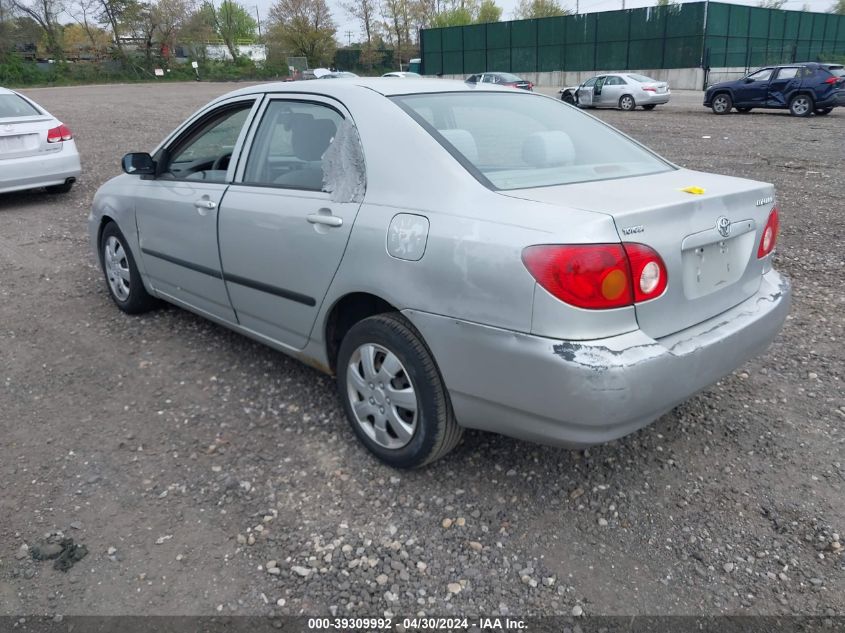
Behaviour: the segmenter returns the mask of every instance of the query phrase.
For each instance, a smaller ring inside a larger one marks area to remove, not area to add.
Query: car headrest
[[[306,161],[315,161],[320,160],[323,154],[330,144],[336,132],[336,125],[329,119],[308,119],[304,118],[296,122],[292,127],[292,148],[296,157]]]
[[[474,138],[469,131],[461,129],[444,129],[439,131],[441,135],[472,163],[478,162],[478,149]]]
[[[569,164],[574,161],[575,149],[570,137],[567,133],[557,130],[536,132],[527,136],[523,143],[522,154],[523,160],[529,165],[536,168],[550,167]]]

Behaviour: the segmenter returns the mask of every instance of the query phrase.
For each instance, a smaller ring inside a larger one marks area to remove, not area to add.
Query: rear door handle
[[[336,216],[325,214],[316,213],[314,214],[309,214],[306,219],[309,223],[323,225],[331,227],[338,227],[342,226],[343,222],[342,218]]]

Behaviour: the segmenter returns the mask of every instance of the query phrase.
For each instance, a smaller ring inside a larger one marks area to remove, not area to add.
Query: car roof
[[[9,89],[1,87],[0,85],[0,94],[16,94],[15,92]]]
[[[410,78],[402,82],[396,82],[387,77],[367,78],[356,78],[348,78],[341,82],[326,81],[322,82],[274,82],[258,84],[237,90],[221,96],[215,101],[236,96],[269,93],[308,93],[338,98],[355,91],[368,90],[388,97],[398,95],[452,92],[490,91],[514,93],[511,89],[486,84],[482,87],[468,87],[465,81],[428,78]]]

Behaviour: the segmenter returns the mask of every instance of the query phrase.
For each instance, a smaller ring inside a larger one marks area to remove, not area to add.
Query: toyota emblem
[[[731,222],[728,218],[724,216],[720,216],[716,221],[716,227],[720,235],[724,237],[729,237],[731,230]]]

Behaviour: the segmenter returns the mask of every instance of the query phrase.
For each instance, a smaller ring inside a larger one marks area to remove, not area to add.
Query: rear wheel
[[[795,96],[790,100],[789,107],[790,114],[799,117],[807,117],[813,112],[814,108],[813,99],[808,95],[804,94],[800,94]]]
[[[656,106],[656,104],[647,104],[649,105],[644,105],[642,106],[644,110],[653,110]]]
[[[73,182],[66,182],[62,184],[47,186],[46,191],[51,194],[62,194],[70,192],[73,186]]]
[[[728,114],[730,111],[733,105],[732,99],[730,95],[726,93],[721,93],[714,96],[712,100],[711,107],[714,113],[720,115]]]
[[[750,107],[736,107],[736,109],[739,113],[746,114],[744,113],[748,113],[753,109]]]
[[[815,110],[815,114],[818,116],[823,116],[827,115],[833,111],[833,107],[827,107],[825,108],[819,108]]]
[[[634,110],[636,107],[636,103],[634,99],[631,95],[623,95],[619,101],[619,107],[621,110],[628,111]]]
[[[410,323],[397,313],[388,313],[366,318],[352,327],[342,341],[337,360],[337,383],[345,413],[358,439],[380,460],[395,468],[413,468],[425,465],[445,455],[458,444],[463,430],[456,422],[447,391],[431,354],[419,335]]]

